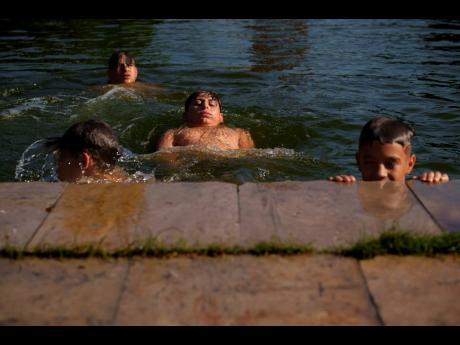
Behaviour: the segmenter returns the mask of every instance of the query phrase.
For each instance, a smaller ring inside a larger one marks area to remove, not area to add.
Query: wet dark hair
[[[116,51],[114,52],[113,52],[108,61],[108,65],[109,69],[116,69],[118,66],[119,59],[123,56],[127,57],[126,58],[126,62],[129,64],[134,64],[135,66],[135,59],[133,55],[130,52],[126,51]]]
[[[360,149],[364,145],[372,144],[373,141],[377,141],[383,144],[388,143],[392,144],[397,143],[404,147],[407,145],[411,146],[411,140],[415,133],[414,128],[408,123],[395,118],[385,117],[376,117],[367,122],[362,129],[359,140],[359,145]]]
[[[211,99],[218,101],[220,110],[222,113],[222,106],[221,101],[217,93],[211,91],[203,90],[199,90],[194,92],[186,99],[185,104],[185,112],[187,111],[191,104],[199,95],[204,94],[205,94],[211,97]]]
[[[113,167],[121,156],[122,152],[122,147],[119,143],[117,136],[113,132],[110,126],[106,122],[99,120],[88,120],[74,124],[66,131],[62,137],[48,139],[47,146],[55,150],[62,151],[64,150],[77,157],[86,150],[90,153],[96,165],[100,168],[104,169]]]

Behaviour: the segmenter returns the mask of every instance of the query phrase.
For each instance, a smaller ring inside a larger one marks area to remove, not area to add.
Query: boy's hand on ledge
[[[329,181],[338,182],[340,182],[351,183],[356,181],[356,179],[354,176],[350,175],[339,175],[337,176],[332,176],[328,178]]]
[[[449,178],[447,174],[439,172],[440,171],[427,171],[418,176],[414,176],[413,179],[416,180],[420,180],[421,182],[434,183],[441,183],[449,181]]]

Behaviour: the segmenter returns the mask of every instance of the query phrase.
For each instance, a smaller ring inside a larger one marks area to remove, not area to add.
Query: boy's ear
[[[91,156],[88,152],[84,151],[81,155],[81,165],[83,170],[86,170],[93,165],[93,161]]]
[[[415,165],[416,161],[416,156],[417,155],[413,154],[409,157],[408,165],[408,169],[407,174],[409,174],[413,169]]]
[[[223,123],[224,121],[224,115],[221,111],[220,113],[220,119],[221,119],[220,123]]]

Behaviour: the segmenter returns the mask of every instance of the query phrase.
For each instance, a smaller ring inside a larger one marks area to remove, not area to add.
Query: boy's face
[[[108,75],[109,73],[110,82],[119,84],[120,83],[133,83],[136,81],[138,73],[137,67],[135,65],[134,61],[129,61],[123,54],[118,61],[118,66],[109,70]]]
[[[185,119],[188,125],[195,127],[210,127],[217,126],[223,122],[223,115],[220,110],[220,106],[218,100],[212,98],[209,94],[203,93],[197,96],[190,104],[188,108],[185,113]]]
[[[364,181],[375,181],[386,180],[404,182],[407,174],[411,172],[415,164],[416,159],[415,155],[410,154],[410,146],[403,147],[402,145],[395,143],[391,144],[387,143],[383,144],[375,140],[371,145],[363,145],[355,156]]]

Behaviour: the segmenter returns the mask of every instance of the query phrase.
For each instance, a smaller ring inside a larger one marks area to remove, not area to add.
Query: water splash
[[[39,139],[26,148],[18,162],[15,169],[15,179],[22,182],[40,181],[53,182],[58,180],[55,166],[53,153],[52,153],[47,145],[48,141],[47,139]]]
[[[335,167],[328,163],[322,162],[305,154],[292,149],[280,148],[237,150],[223,150],[211,148],[205,148],[194,146],[176,147],[170,149],[158,151],[152,154],[139,155],[138,158],[145,166],[147,162],[154,165],[156,178],[164,182],[191,181],[223,181],[235,183],[254,182],[270,182],[290,179],[295,180],[306,180],[305,176],[321,179],[326,177],[329,172],[334,171]]]
[[[41,110],[45,109],[46,106],[48,102],[47,101],[44,97],[35,97],[30,99],[25,101],[25,102],[14,107],[9,109],[4,110],[1,114],[2,117],[9,118],[15,117],[22,114],[27,111],[30,110]]]
[[[97,104],[97,103],[115,99],[122,99],[126,100],[142,102],[144,98],[140,94],[135,91],[131,89],[120,86],[113,86],[110,90],[99,96],[94,98],[92,98],[86,101],[85,104],[90,105]]]
[[[49,144],[49,139],[40,139],[31,144],[22,154],[16,166],[15,173],[15,179],[22,182],[42,181],[47,182],[59,182],[53,152],[50,152]],[[145,170],[137,156],[129,150],[124,148],[118,164],[129,174],[126,182],[139,183],[155,180],[154,169],[147,168],[147,171],[140,171]],[[99,183],[110,182],[104,180],[85,177],[80,180],[79,183]]]

